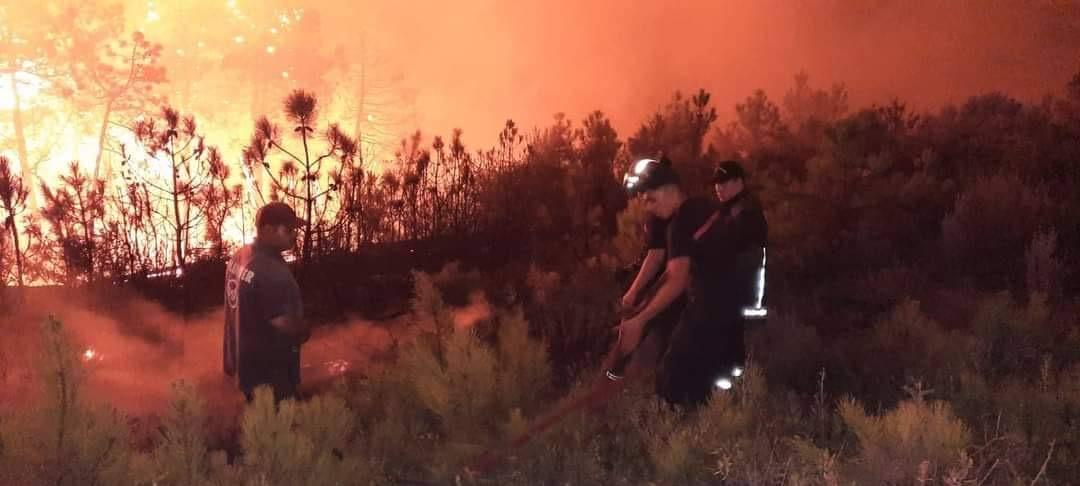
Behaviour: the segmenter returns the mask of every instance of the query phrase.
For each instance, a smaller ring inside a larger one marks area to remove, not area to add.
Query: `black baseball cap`
[[[679,184],[680,180],[670,161],[666,157],[659,160],[651,159],[640,159],[634,162],[629,171],[624,177],[624,188],[632,195],[651,190],[670,184]]]
[[[713,184],[718,184],[727,182],[736,179],[746,179],[746,171],[737,161],[731,160],[725,160],[718,164],[718,165],[714,170],[712,181]]]
[[[300,226],[303,220],[297,217],[296,213],[291,207],[284,203],[279,201],[273,201],[265,205],[259,209],[256,215],[256,227],[261,227],[271,225],[283,225],[292,228],[296,228]]]

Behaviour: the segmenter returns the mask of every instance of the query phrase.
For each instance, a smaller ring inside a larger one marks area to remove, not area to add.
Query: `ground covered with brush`
[[[88,370],[67,327],[57,319],[42,322],[38,339],[43,352],[35,367],[42,384],[40,406],[6,411],[0,416],[0,479],[4,484],[265,485],[414,484],[417,480],[445,484],[908,484],[1066,484],[1077,475],[1080,402],[1080,369],[1075,360],[1080,339],[1067,324],[1076,315],[1036,294],[1019,302],[1002,294],[981,297],[962,329],[945,330],[914,301],[903,302],[852,340],[826,345],[813,329],[783,311],[750,332],[753,360],[734,392],[717,394],[706,407],[691,414],[665,406],[653,397],[648,381],[626,389],[600,411],[575,414],[519,449],[505,450],[506,459],[487,475],[469,476],[462,471],[488,448],[500,448],[563,397],[581,395],[599,374],[584,364],[569,382],[558,378],[566,363],[553,363],[546,338],[531,332],[525,305],[496,306],[491,315],[470,327],[457,326],[440,289],[468,279],[418,273],[409,320],[419,331],[414,339],[401,343],[379,372],[363,377],[342,377],[309,398],[275,407],[269,394],[263,392],[237,415],[233,444],[221,443],[219,413],[190,383],[175,382],[170,403],[149,438],[134,436],[129,417],[99,400],[87,399]],[[550,290],[575,283],[542,278],[534,271],[530,292],[559,300]],[[545,307],[556,313],[574,304],[549,300]],[[844,369],[849,376],[832,376],[827,369]]]

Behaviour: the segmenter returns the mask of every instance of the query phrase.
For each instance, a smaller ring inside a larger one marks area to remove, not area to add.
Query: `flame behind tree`
[[[375,187],[374,182],[376,178],[373,174],[365,170],[359,158],[354,162],[339,168],[334,175],[340,200],[339,210],[336,215],[337,237],[337,247],[344,249],[357,249],[364,243],[370,240],[373,230],[368,222],[371,217],[378,214],[371,205],[365,204],[366,200],[373,199]]]
[[[183,272],[190,257],[191,230],[198,227],[205,215],[199,206],[199,195],[212,180],[210,169],[213,160],[220,165],[220,156],[215,148],[207,146],[192,116],[183,117],[173,108],[163,107],[159,119],[149,118],[138,121],[135,126],[135,136],[144,153],[141,162],[132,162],[126,156],[124,163],[128,168],[128,177],[133,177],[146,186],[152,199],[149,206],[152,213],[171,231],[174,267]]]
[[[33,187],[36,181],[34,175],[37,164],[31,153],[34,145],[28,134],[33,134],[42,128],[26,116],[32,102],[29,98],[29,92],[64,77],[67,72],[56,48],[67,43],[62,30],[55,29],[56,16],[41,6],[30,2],[10,2],[13,4],[0,6],[0,80],[3,84],[2,90],[9,92],[11,106],[3,106],[4,111],[10,109],[10,120],[13,130],[13,138],[21,180],[26,187]],[[37,194],[30,190],[26,202],[32,211],[37,209]]]
[[[95,154],[87,154],[82,160],[94,159],[93,178],[109,178],[108,158],[103,157],[119,127],[157,102],[152,89],[164,80],[164,71],[158,61],[160,46],[150,43],[138,32],[126,38],[123,31],[123,7],[116,3],[43,1],[39,2],[5,2],[12,4],[0,6],[0,82],[3,87],[4,109],[10,108],[12,132],[21,179],[27,187],[36,188],[43,182],[38,176],[50,177],[55,151],[71,148],[55,142],[61,133],[74,129],[82,136],[85,122],[96,135]],[[31,211],[38,211],[38,191],[31,189],[27,200]]]
[[[103,180],[89,178],[81,169],[79,163],[75,161],[70,163],[68,172],[60,177],[60,184],[54,189],[42,183],[42,190],[46,204],[42,211],[44,217],[53,233],[53,249],[61,251],[60,258],[51,261],[63,263],[63,268],[52,267],[44,270],[57,278],[61,277],[71,285],[83,280],[92,284],[98,271],[97,251],[100,238],[95,229],[96,223],[104,217],[105,208],[104,199],[105,184]]]
[[[6,157],[0,156],[0,207],[4,212],[0,219],[3,223],[3,228],[10,234],[16,266],[16,281],[21,288],[24,284],[23,250],[20,244],[20,233],[17,224],[17,218],[26,208],[27,199],[30,192],[19,177],[12,174],[10,160]]]
[[[227,5],[226,12],[220,12],[222,31],[228,37],[220,48],[222,52],[221,64],[228,72],[241,74],[259,92],[252,107],[257,110],[271,105],[261,100],[269,99],[267,95],[295,85],[304,86],[317,93],[325,93],[328,86],[325,76],[341,62],[329,50],[336,43],[326,36],[331,33],[326,30],[316,9],[297,7],[294,2],[275,0],[261,2],[248,2],[244,5]]]
[[[74,72],[76,106],[82,106],[88,109],[100,107],[101,115],[97,136],[97,149],[93,176],[109,178],[110,167],[103,166],[105,152],[110,151],[109,145],[115,130],[132,129],[126,122],[150,111],[151,107],[159,104],[164,100],[155,93],[155,88],[165,80],[164,67],[160,65],[161,45],[148,41],[142,33],[135,32],[129,41],[122,39],[104,43],[88,62],[78,63]]]
[[[172,257],[167,256],[170,252],[159,251],[157,227],[153,224],[155,216],[151,208],[154,199],[145,183],[129,181],[125,184],[112,186],[113,191],[106,200],[109,205],[109,214],[113,217],[107,221],[105,239],[110,242],[107,266],[113,276],[127,276],[147,272],[151,269],[165,267]]]
[[[265,117],[257,121],[252,140],[243,152],[244,162],[251,172],[259,171],[258,166],[269,176],[271,184],[271,199],[277,199],[281,194],[292,206],[301,208],[304,221],[301,251],[301,258],[304,263],[311,261],[316,236],[323,237],[331,228],[324,227],[330,201],[340,179],[331,174],[335,166],[339,175],[342,168],[351,167],[355,160],[358,150],[357,143],[335,124],[330,124],[322,137],[317,137],[314,132],[318,114],[318,104],[315,96],[303,90],[295,90],[285,99],[284,110],[285,117],[294,127],[291,132],[300,140],[300,147],[291,149],[285,147],[285,141],[278,127]],[[275,154],[281,155],[286,158],[275,175],[269,158]]]
[[[344,178],[342,196],[343,212],[363,235],[357,234],[356,244],[375,241],[412,240],[447,235],[479,221],[479,215],[473,213],[471,218],[463,215],[467,208],[466,200],[475,194],[474,160],[462,143],[460,130],[455,130],[449,144],[440,136],[434,137],[429,148],[422,146],[422,133],[416,132],[402,141],[390,169],[379,178],[370,171],[362,174],[361,180],[354,176]]]
[[[476,229],[482,218],[477,206],[479,195],[475,161],[472,154],[467,151],[462,140],[462,130],[455,129],[448,143],[440,136],[434,136],[429,149],[421,147],[421,134],[417,131],[407,140],[402,140],[400,148],[396,154],[396,176],[385,181],[392,203],[389,213],[395,226],[400,227],[403,238],[418,239],[450,235],[460,236]]]
[[[209,147],[207,161],[210,181],[202,186],[198,194],[198,202],[203,212],[206,216],[205,233],[205,240],[212,244],[212,256],[219,259],[225,256],[228,248],[224,236],[224,224],[230,213],[240,205],[243,195],[242,188],[239,184],[229,185],[230,169],[223,159],[216,147]]]
[[[357,158],[366,162],[384,160],[393,148],[392,139],[416,122],[415,105],[416,92],[404,85],[404,75],[392,68],[387,54],[369,42],[367,32],[363,29],[357,33],[356,40],[343,47],[340,54],[345,60],[336,72],[337,77],[332,79],[343,87],[338,95],[346,101],[348,116],[353,118],[352,135],[359,145]]]
[[[475,229],[468,226],[476,224],[480,218],[476,205],[478,193],[474,171],[472,155],[468,153],[462,141],[462,130],[455,129],[448,144],[440,137],[435,137],[432,143],[433,190],[428,191],[434,199],[431,211],[432,235],[439,235],[445,232],[458,235],[464,234]]]

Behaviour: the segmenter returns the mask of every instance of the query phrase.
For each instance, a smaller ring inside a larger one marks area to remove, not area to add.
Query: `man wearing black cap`
[[[737,161],[728,160],[720,163],[715,170],[712,181],[719,204],[721,217],[716,233],[722,235],[718,242],[722,251],[735,257],[735,266],[726,284],[743,304],[741,314],[745,318],[762,318],[766,316],[765,303],[765,269],[768,227],[761,203],[746,187],[746,172]]]
[[[687,306],[673,332],[657,373],[657,392],[670,403],[691,406],[704,404],[714,387],[730,388],[733,378],[740,374],[745,356],[741,313],[746,291],[741,289],[737,261],[744,245],[764,238],[764,218],[759,220],[746,210],[744,189],[735,190],[746,176],[741,169],[726,163],[718,168],[714,178],[721,200],[719,204],[704,198],[687,196],[681,187],[678,177],[670,165],[652,164],[629,173],[625,181],[630,193],[643,195],[648,212],[657,217],[668,219],[665,281],[641,311],[620,325],[620,342],[630,351],[639,341],[646,324],[670,306],[685,291],[688,297]],[[737,169],[737,182],[727,177]]]
[[[281,202],[271,202],[259,209],[256,218],[257,235],[254,243],[243,247],[231,258],[226,271],[224,353],[224,373],[233,377],[248,401],[252,400],[254,388],[261,385],[271,386],[277,401],[295,397],[300,380],[300,347],[310,334],[303,321],[302,304],[299,287],[282,257],[282,252],[293,248],[300,222],[292,208]]]

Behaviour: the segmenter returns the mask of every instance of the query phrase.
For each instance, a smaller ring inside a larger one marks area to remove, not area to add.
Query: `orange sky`
[[[781,98],[795,72],[804,67],[816,83],[846,82],[856,105],[896,96],[927,107],[988,90],[1003,90],[1021,98],[1036,99],[1063,86],[1080,65],[1080,2],[837,0],[682,1],[556,0],[430,2],[370,0],[333,20],[342,23],[364,22],[377,42],[398,61],[409,83],[417,88],[418,124],[427,131],[445,132],[455,125],[466,129],[467,140],[492,139],[508,116],[527,126],[547,123],[552,113],[563,110],[576,120],[595,107],[610,114],[624,135],[679,88],[685,91],[703,87],[713,92],[723,118],[733,111],[734,103],[760,86],[776,99]]]
[[[323,35],[316,46],[331,51],[334,45],[355,46],[364,30],[369,47],[384,59],[384,68],[404,76],[398,87],[416,94],[405,131],[420,128],[426,133],[448,135],[452,127],[464,128],[466,143],[475,148],[492,144],[507,117],[526,127],[548,124],[555,112],[565,112],[576,121],[595,108],[609,113],[623,138],[676,91],[711,90],[723,120],[732,116],[734,104],[760,86],[779,102],[797,70],[806,69],[817,87],[840,81],[847,83],[853,106],[897,97],[926,108],[989,90],[1002,90],[1026,100],[1037,100],[1048,92],[1058,92],[1080,65],[1080,1],[921,0],[458,0],[124,0],[130,28],[145,26],[147,9],[189,4],[207,18],[180,19],[182,29],[222,29],[226,6],[255,11],[273,3],[318,12]],[[154,39],[173,49],[179,44],[166,37]],[[218,140],[225,147],[238,141]]]
[[[731,119],[735,104],[761,87],[779,104],[795,73],[804,68],[816,87],[846,82],[852,107],[897,97],[922,109],[998,89],[1029,102],[1059,91],[1080,67],[1080,1],[948,0],[525,0],[513,1],[481,0],[122,0],[129,30],[141,29],[165,47],[164,65],[173,84],[162,90],[181,111],[191,109],[207,130],[208,140],[234,161],[250,136],[254,117],[273,113],[290,88],[318,89],[327,115],[355,134],[351,102],[356,91],[339,70],[329,73],[320,88],[303,83],[303,72],[338,50],[356,51],[361,40],[378,63],[376,76],[395,93],[379,97],[376,120],[360,130],[374,140],[372,158],[387,158],[401,136],[419,128],[427,135],[449,135],[454,127],[464,128],[466,145],[474,149],[490,148],[508,117],[526,129],[549,125],[555,112],[563,112],[577,122],[595,108],[609,114],[624,140],[677,89],[690,93],[702,87],[710,91],[723,123]],[[52,154],[59,169],[70,159],[93,159],[98,123],[91,118],[80,134],[65,135],[69,146]],[[303,9],[304,27],[287,39],[311,38],[311,55],[300,45],[262,45],[286,40],[286,35],[268,34],[284,9]],[[224,68],[221,58],[191,69],[180,52],[213,51],[236,59],[237,46],[254,48],[239,56],[248,71]],[[249,80],[260,67],[268,67],[262,84]],[[202,101],[185,107],[184,96],[195,92]],[[42,137],[36,126],[27,136],[32,141]],[[27,105],[33,104],[29,86],[23,87]],[[0,113],[10,104],[0,92]],[[249,18],[237,20],[236,11],[245,11]],[[0,151],[15,150],[5,142]],[[115,0],[95,0],[103,6]]]

